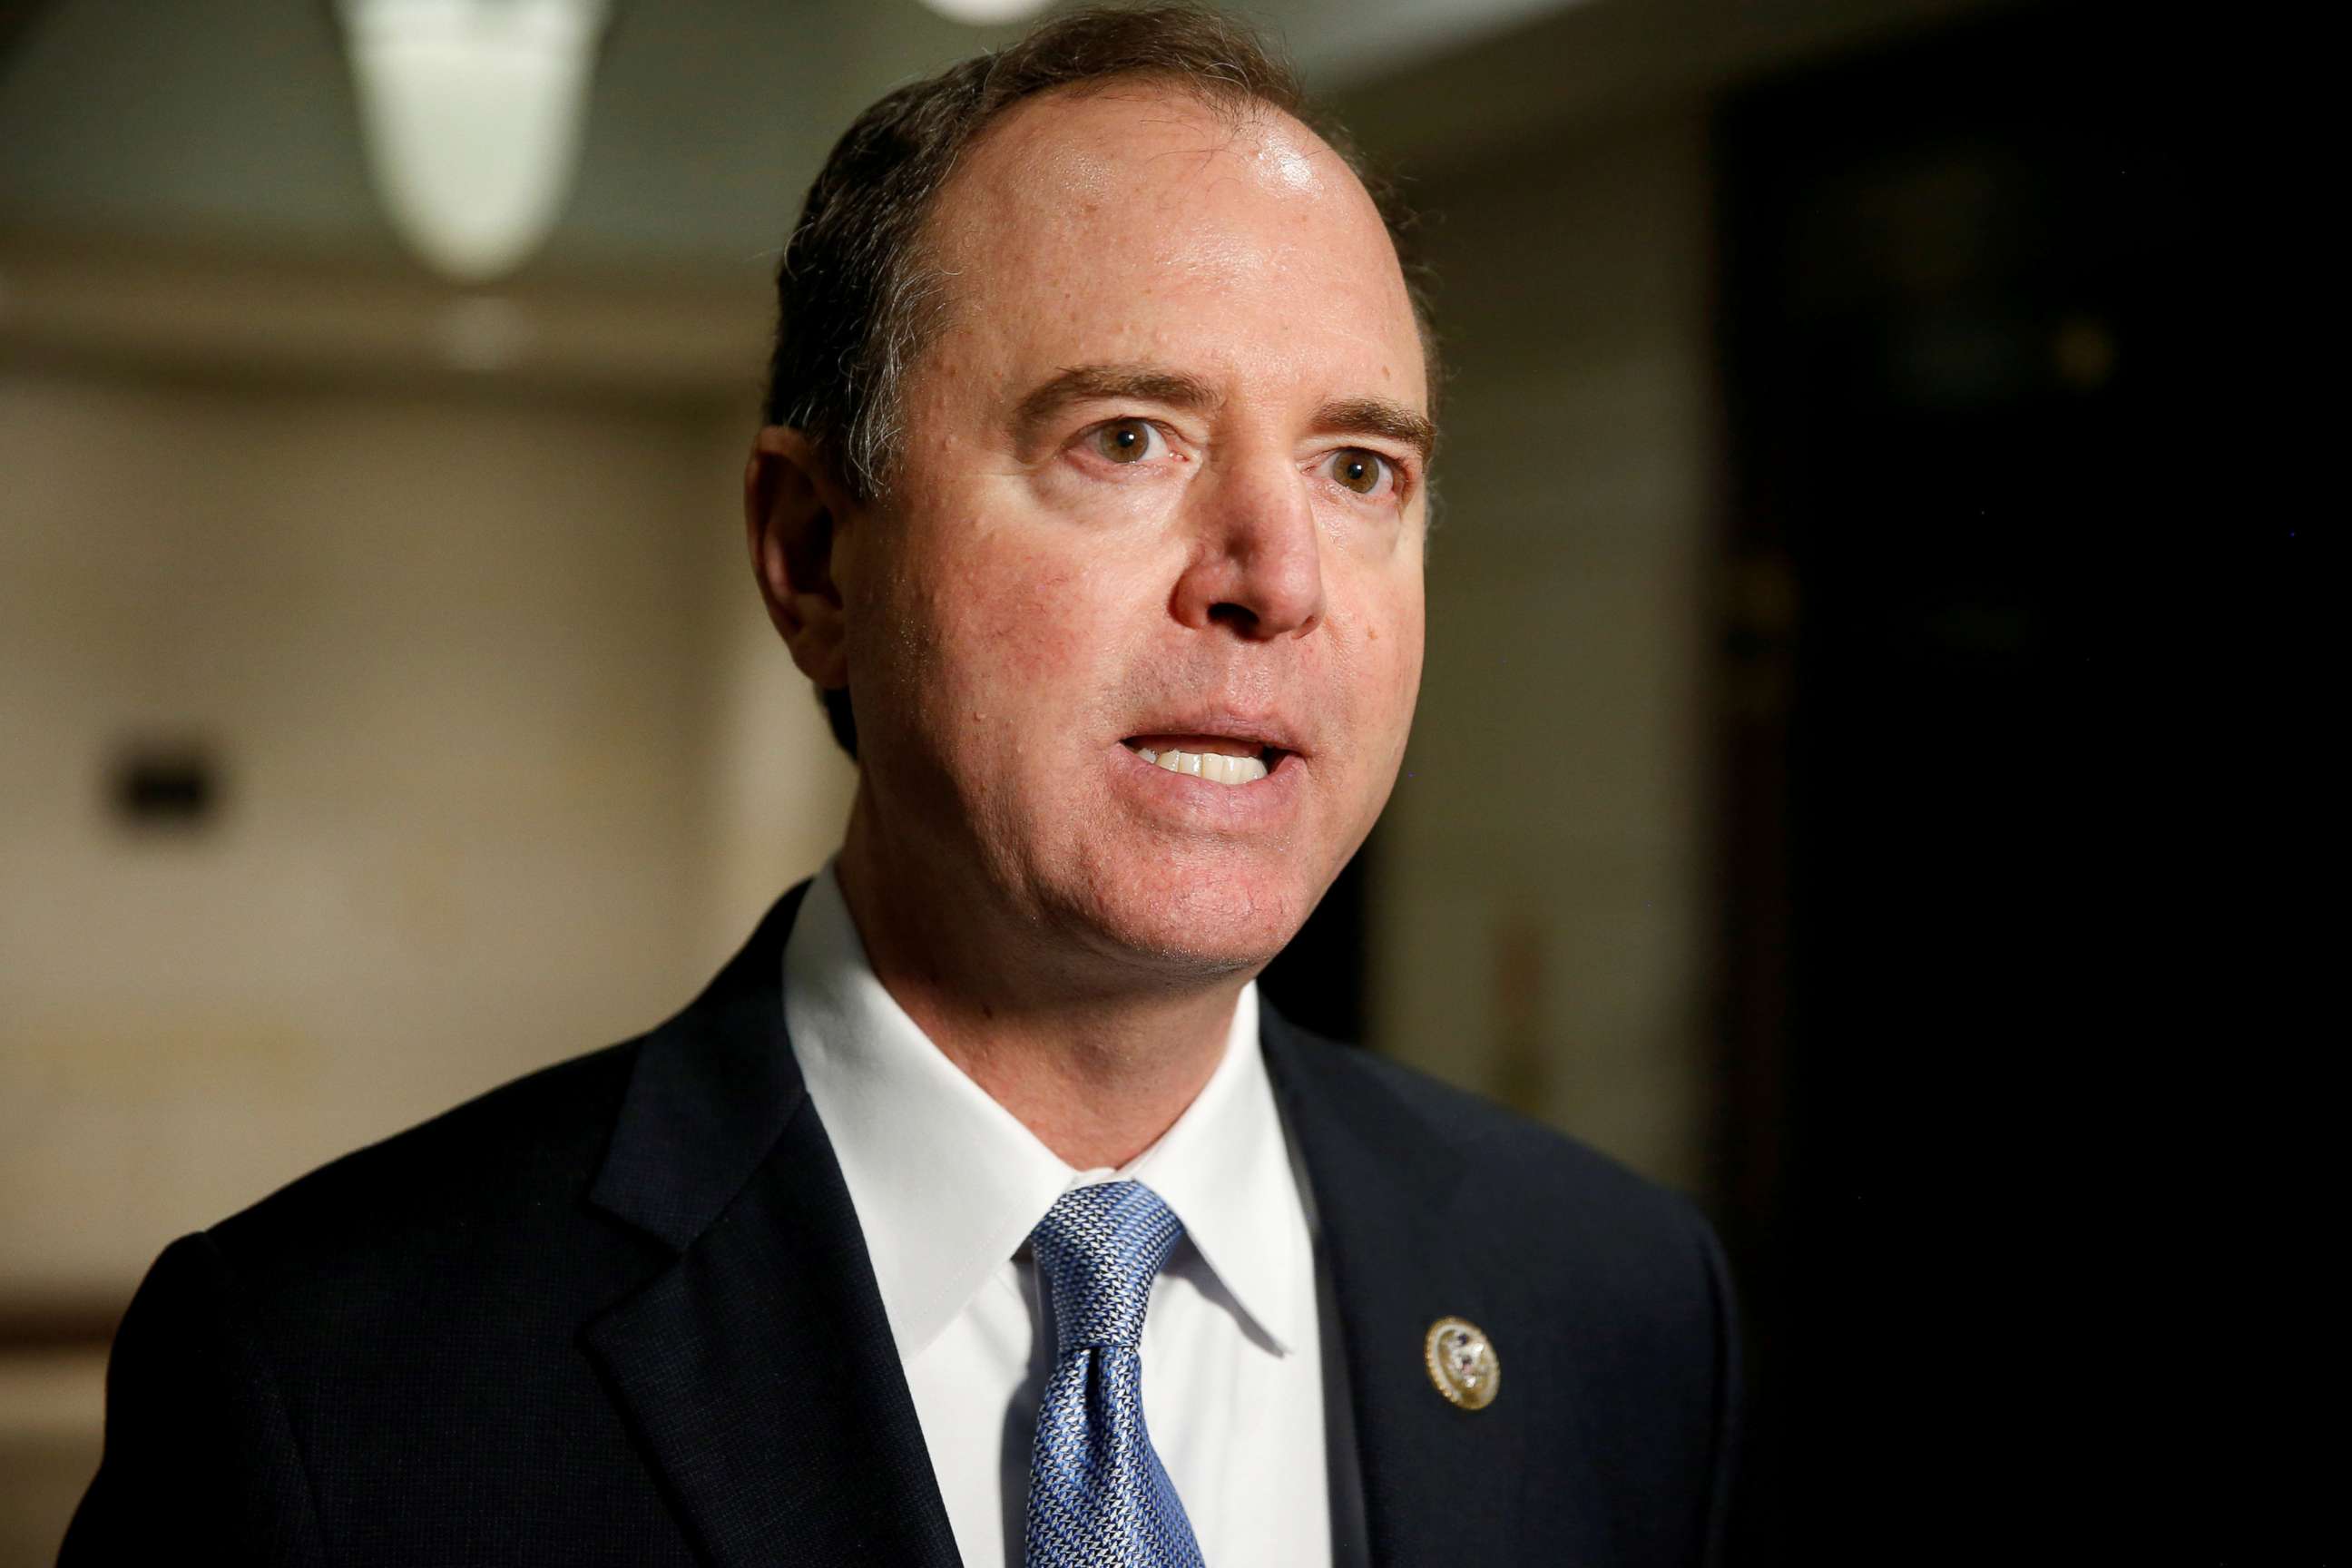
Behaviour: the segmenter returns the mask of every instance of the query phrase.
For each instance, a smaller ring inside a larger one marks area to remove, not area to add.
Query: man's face
[[[866,785],[878,830],[939,876],[940,895],[1171,975],[1252,970],[1286,943],[1371,827],[1395,781],[1414,707],[1422,660],[1427,392],[1423,350],[1393,249],[1370,198],[1331,150],[1297,122],[1269,110],[1234,119],[1148,83],[1030,100],[989,130],[944,190],[929,234],[946,281],[946,324],[909,378],[900,463],[887,498],[835,540]],[[1143,751],[1179,752],[1180,772],[1146,760]]]

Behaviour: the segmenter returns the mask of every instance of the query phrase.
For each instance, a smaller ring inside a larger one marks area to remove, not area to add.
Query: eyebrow
[[[1435,426],[1428,417],[1399,403],[1385,398],[1365,397],[1329,402],[1317,411],[1313,428],[1332,433],[1377,436],[1412,447],[1424,468],[1433,457],[1436,440]]]
[[[1223,395],[1206,382],[1188,374],[1145,363],[1096,363],[1065,368],[1026,395],[1015,409],[1012,426],[1021,447],[1031,447],[1040,427],[1070,405],[1092,401],[1139,401],[1211,412],[1223,403]],[[1433,451],[1436,433],[1431,419],[1400,403],[1381,397],[1358,397],[1327,402],[1315,414],[1311,427],[1320,433],[1376,436],[1410,447],[1425,467]]]
[[[1066,368],[1027,394],[1015,410],[1013,426],[1018,443],[1025,449],[1033,444],[1039,427],[1072,404],[1094,401],[1141,401],[1201,411],[1213,410],[1223,399],[1208,384],[1192,376],[1150,365],[1097,363]]]

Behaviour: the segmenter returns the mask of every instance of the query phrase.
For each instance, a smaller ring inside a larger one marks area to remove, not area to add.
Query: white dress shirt
[[[829,861],[805,894],[785,947],[785,1014],[791,1042],[854,1204],[955,1538],[968,1568],[1019,1568],[1035,1412],[1052,1359],[1026,1237],[1061,1193],[1089,1182],[1132,1178],[1148,1184],[1183,1222],[1185,1234],[1150,1293],[1141,1347],[1145,1416],[1151,1440],[1185,1509],[1209,1568],[1328,1568],[1331,1548],[1318,1308],[1309,1226],[1259,1046],[1255,984],[1242,991],[1220,1063],[1198,1097],[1158,1142],[1119,1172],[1073,1170],[940,1052],[877,979]]]

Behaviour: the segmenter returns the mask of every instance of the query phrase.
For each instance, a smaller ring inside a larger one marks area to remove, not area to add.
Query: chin
[[[1165,870],[1114,879],[1088,900],[1085,921],[1103,945],[1173,977],[1254,973],[1290,942],[1320,896],[1279,879],[1223,877],[1208,871],[1181,873]]]

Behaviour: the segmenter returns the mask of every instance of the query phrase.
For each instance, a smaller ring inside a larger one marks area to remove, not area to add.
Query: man
[[[818,179],[779,273],[782,314],[769,412],[746,474],[751,554],[772,617],[862,768],[840,855],[782,901],[707,993],[652,1035],[540,1073],[324,1170],[163,1255],[123,1322],[111,1367],[107,1456],[66,1545],[70,1563],[203,1549],[260,1563],[1671,1563],[1707,1555],[1725,1484],[1735,1356],[1727,1292],[1712,1237],[1689,1210],[1562,1138],[1282,1024],[1252,985],[1366,837],[1397,775],[1419,681],[1431,416],[1424,334],[1387,225],[1346,158],[1297,118],[1296,88],[1230,23],[1191,10],[1065,16],[1010,50],[892,93],[852,128]]]

